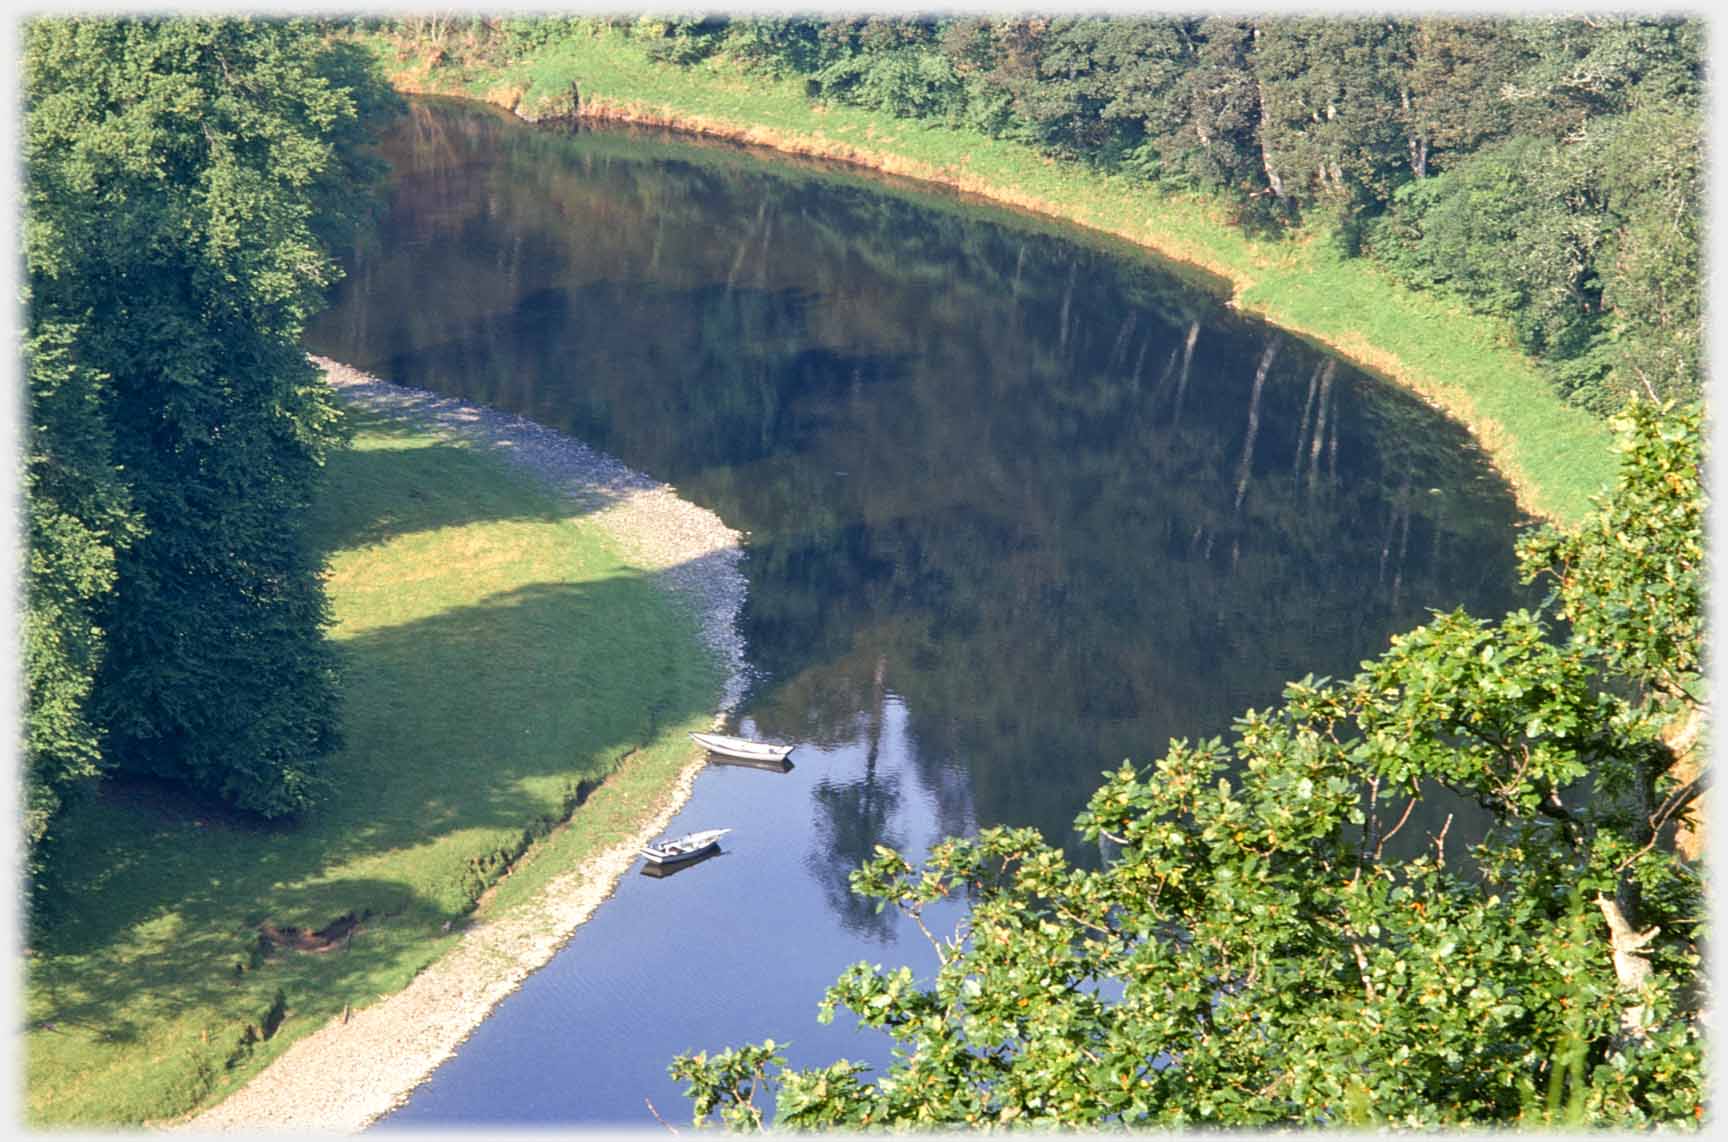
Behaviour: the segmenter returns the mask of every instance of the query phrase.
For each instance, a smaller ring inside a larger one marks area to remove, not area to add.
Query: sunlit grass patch
[[[707,724],[718,693],[719,671],[698,647],[694,619],[616,554],[595,526],[493,459],[398,423],[362,418],[352,447],[333,457],[310,537],[329,560],[329,587],[344,672],[344,748],[328,761],[336,792],[323,809],[296,825],[264,825],[148,784],[117,783],[65,822],[67,903],[34,934],[26,981],[25,1112],[31,1124],[128,1124],[173,1117],[220,1099],[307,1031],[402,987],[446,948],[479,898],[536,841],[576,811],[552,849],[525,866],[487,910],[514,903],[558,871],[619,838],[649,810],[690,756],[684,731]]]

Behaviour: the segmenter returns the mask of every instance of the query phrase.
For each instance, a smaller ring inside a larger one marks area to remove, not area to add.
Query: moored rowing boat
[[[756,742],[745,739],[712,733],[691,732],[691,738],[714,753],[749,761],[779,761],[785,759],[795,747]]]
[[[639,850],[642,856],[652,864],[662,865],[691,860],[716,848],[721,837],[729,833],[731,829],[714,829],[696,832],[680,838],[665,840],[644,846]]]

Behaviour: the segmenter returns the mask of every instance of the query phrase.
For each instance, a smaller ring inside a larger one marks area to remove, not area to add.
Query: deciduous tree
[[[330,396],[298,344],[301,328],[335,271],[316,228],[352,214],[367,171],[363,114],[389,102],[374,74],[305,20],[40,19],[26,26],[23,55],[26,273],[33,352],[31,413],[44,462],[31,468],[32,566],[43,569],[30,598],[32,646],[65,648],[81,679],[55,689],[32,673],[31,711],[102,731],[102,756],[112,763],[185,781],[268,817],[307,808],[320,788],[319,760],[336,742],[336,698],[319,567],[300,541],[301,518],[337,424]],[[75,768],[89,771],[96,738],[80,729]],[[123,502],[130,528],[122,545],[114,516]],[[78,566],[51,591],[49,577]]]
[[[75,327],[33,322],[24,360],[30,416],[26,437],[24,484],[27,524],[23,658],[26,692],[23,744],[23,814],[27,872],[33,881],[42,872],[53,823],[67,801],[82,792],[102,769],[102,740],[87,707],[103,651],[102,602],[114,584],[116,552],[135,539],[138,525],[125,484],[112,456],[112,437],[103,414],[107,379],[78,364],[73,355]]]
[[[951,895],[971,900],[968,920],[951,938],[930,934],[940,964],[934,979],[858,963],[828,993],[825,1018],[842,1005],[896,1040],[903,1054],[879,1077],[852,1062],[792,1071],[774,1041],[676,1061],[671,1072],[689,1082],[696,1118],[747,1128],[764,1125],[763,1090],[774,1090],[777,1126],[838,1128],[970,1126],[1225,1126],[1694,1125],[1702,1111],[1701,873],[1665,844],[1674,819],[1700,788],[1671,778],[1659,731],[1667,706],[1624,693],[1627,678],[1666,694],[1689,693],[1700,665],[1698,418],[1637,410],[1622,425],[1626,461],[1616,493],[1578,533],[1548,533],[1526,545],[1527,572],[1556,569],[1573,636],[1561,640],[1543,612],[1519,611],[1493,623],[1453,611],[1402,637],[1352,679],[1294,682],[1281,707],[1241,717],[1231,741],[1177,742],[1154,767],[1111,772],[1078,823],[1115,852],[1102,870],[1076,868],[1031,829],[994,828],[936,845],[920,867],[886,848],[853,876],[855,891],[919,920],[930,903]],[[1487,810],[1485,833],[1465,839],[1447,825],[1414,835],[1412,810],[1446,796]]]

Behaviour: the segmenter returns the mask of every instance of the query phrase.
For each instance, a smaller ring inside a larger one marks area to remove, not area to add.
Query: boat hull
[[[722,735],[705,733],[690,733],[691,738],[712,753],[745,761],[770,762],[783,761],[796,747],[772,745]]]
[[[640,875],[649,878],[666,878],[687,871],[722,855],[723,851],[717,847],[689,859],[663,863],[657,863],[645,860],[640,864]]]

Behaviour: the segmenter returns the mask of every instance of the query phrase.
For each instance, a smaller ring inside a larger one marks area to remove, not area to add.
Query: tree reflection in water
[[[863,746],[862,772],[813,781],[811,872],[848,930],[885,931],[847,891],[847,873],[879,844],[905,843],[911,803],[931,804],[947,832],[998,823],[1035,825],[1081,860],[1069,825],[1107,767],[1159,757],[1169,739],[1227,733],[1234,715],[1275,701],[1284,682],[1307,672],[1343,674],[1438,607],[1497,614],[1513,606],[1513,500],[1462,431],[1416,400],[1287,335],[1240,316],[1171,267],[1043,221],[807,164],[761,162],[737,150],[637,133],[534,131],[486,108],[419,103],[408,125],[385,145],[398,176],[389,214],[349,258],[350,277],[309,338],[319,351],[397,380],[504,407],[577,434],[676,487],[747,533],[745,632],[759,681],[743,713],[776,740]]]

